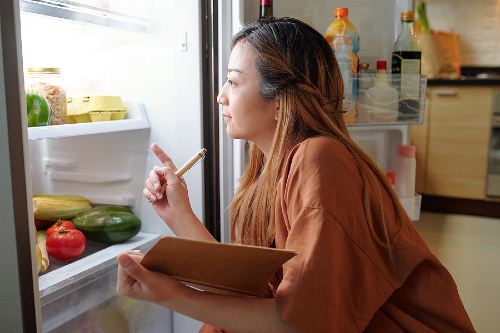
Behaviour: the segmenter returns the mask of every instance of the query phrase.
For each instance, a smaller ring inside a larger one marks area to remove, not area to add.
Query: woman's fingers
[[[157,196],[152,193],[146,188],[143,189],[143,194],[145,198],[149,201],[154,204],[158,200]]]
[[[171,158],[167,155],[165,151],[164,151],[155,143],[154,142],[151,146],[151,150],[164,166],[169,167],[170,167],[175,170],[177,170],[177,169],[174,163]]]

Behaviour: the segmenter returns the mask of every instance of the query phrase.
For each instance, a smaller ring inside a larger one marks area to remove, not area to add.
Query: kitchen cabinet
[[[488,152],[491,133],[491,122],[493,98],[495,87],[485,86],[441,86],[437,87],[429,87],[427,93],[427,108],[423,126],[412,126],[412,141],[417,147],[417,190],[424,194],[469,199],[486,199],[485,191],[488,162]]]

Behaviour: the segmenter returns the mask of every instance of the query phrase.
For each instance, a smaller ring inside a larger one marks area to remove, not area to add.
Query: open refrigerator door
[[[127,111],[126,116],[107,120],[89,117],[86,121],[27,128],[26,114],[15,122],[9,121],[5,133],[17,133],[23,137],[1,151],[7,155],[17,147],[23,147],[25,158],[10,167],[15,170],[23,162],[26,169],[26,189],[24,193],[29,209],[24,209],[26,221],[16,220],[17,229],[3,235],[1,241],[20,236],[15,233],[33,234],[34,228],[31,207],[32,196],[38,194],[78,195],[87,198],[94,205],[112,204],[127,207],[143,221],[139,233],[126,241],[114,244],[101,243],[87,239],[87,247],[78,259],[67,261],[50,258],[49,269],[37,277],[32,234],[23,246],[23,250],[30,250],[24,267],[11,263],[16,269],[33,270],[30,288],[33,292],[32,307],[17,324],[32,327],[44,332],[99,332],[114,329],[121,332],[171,332],[174,326],[172,312],[161,307],[116,297],[116,255],[128,250],[148,251],[162,235],[173,235],[142,195],[145,178],[154,165],[161,164],[149,150],[151,143],[158,143],[179,166],[204,146],[203,106],[202,97],[201,14],[198,2],[65,0],[15,0],[9,1],[11,12],[3,11],[2,15],[12,15],[15,19],[7,32],[20,41],[18,54],[3,44],[2,53],[17,58],[19,77],[4,76],[1,82],[10,87],[18,87],[21,103],[28,84],[28,68],[59,68],[61,72],[60,85],[65,91],[68,101],[103,96],[120,96]],[[201,162],[185,175],[193,211],[203,222],[204,212],[203,171]],[[13,244],[10,253],[19,252],[21,248]],[[19,104],[16,113],[26,109],[26,105]],[[10,307],[3,298],[2,309]]]
[[[340,7],[348,7],[350,20],[354,22],[360,37],[360,45],[358,54],[360,61],[370,64],[370,68],[374,68],[377,60],[381,59],[390,60],[394,44],[400,30],[400,12],[414,8],[414,1],[408,0],[386,0],[367,3],[361,0],[343,0],[329,1],[313,0],[305,2],[297,0],[283,1],[274,0],[273,5],[273,17],[291,17],[299,19],[307,23],[323,34],[334,18],[335,8]],[[373,72],[354,76],[352,84],[357,90],[353,103],[356,109],[356,118],[348,121],[349,131],[352,137],[370,156],[384,172],[395,171],[397,146],[401,144],[410,144],[410,125],[422,123],[425,107],[426,77],[417,75],[411,78],[419,91],[418,100],[419,107],[415,111],[415,116],[411,119],[370,120],[366,115],[366,111],[375,107],[375,101],[370,98],[370,89],[376,85],[376,77]],[[232,2],[232,21],[226,23],[226,29],[232,29],[233,35],[247,24],[259,18],[259,5],[253,1],[239,0]],[[235,140],[233,147],[233,168],[232,181],[236,188],[245,164],[245,143]],[[412,221],[418,221],[420,212],[421,195],[416,192],[414,196],[400,198],[400,202]],[[401,76],[388,74],[387,81],[398,88],[397,93],[401,93]],[[227,68],[221,67],[220,77],[224,77]],[[229,48],[222,50],[229,59]]]

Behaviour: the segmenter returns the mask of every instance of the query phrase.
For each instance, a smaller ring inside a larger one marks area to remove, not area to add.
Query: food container
[[[115,120],[121,120],[126,118],[128,114],[127,110],[120,96],[86,96],[79,98],[68,98],[68,108],[69,122],[72,123],[95,122]]]
[[[67,119],[67,108],[66,93],[61,84],[60,68],[37,68],[31,67],[27,69],[26,84],[27,92],[32,92],[44,96],[48,102],[51,109],[51,116],[50,125],[57,125],[66,123]]]

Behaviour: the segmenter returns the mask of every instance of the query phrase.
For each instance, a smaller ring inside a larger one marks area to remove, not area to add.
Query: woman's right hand
[[[184,221],[189,221],[193,220],[194,215],[189,201],[187,185],[182,178],[178,178],[175,174],[177,168],[171,159],[155,142],[151,147],[152,152],[155,154],[162,164],[162,166],[155,166],[150,172],[148,177],[145,182],[145,187],[143,191],[144,196],[152,205],[157,213],[167,224],[172,230],[176,229],[175,224]],[[161,192],[162,184],[166,184],[164,193]]]

